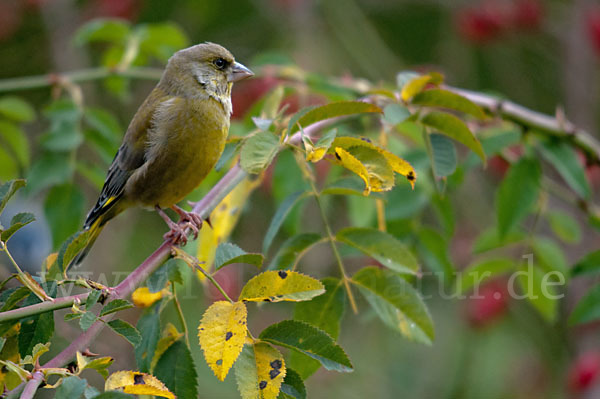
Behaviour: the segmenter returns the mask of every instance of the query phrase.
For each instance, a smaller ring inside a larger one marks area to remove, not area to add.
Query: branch
[[[76,301],[83,302],[87,299],[88,293],[84,293],[55,299],[52,301],[46,301],[32,305],[7,311],[0,313],[0,323],[7,321],[14,320],[50,311],[71,307]]]
[[[117,76],[141,79],[153,80],[157,80],[161,77],[163,70],[159,68],[143,67],[131,67],[124,70],[119,70],[114,68],[98,67],[57,74],[53,73],[49,74],[25,77],[11,78],[0,80],[0,92],[18,91],[52,86],[62,81],[69,81],[74,83],[78,83],[102,79],[112,76]]]
[[[600,143],[592,136],[584,130],[579,128],[559,114],[555,117],[534,111],[513,102],[493,96],[458,88],[450,87],[446,88],[467,98],[481,107],[493,113],[497,113],[504,118],[557,137],[572,139],[574,144],[580,149],[584,151],[594,162],[600,163]]]

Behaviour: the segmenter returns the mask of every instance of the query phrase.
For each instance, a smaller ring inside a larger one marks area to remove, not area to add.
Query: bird
[[[88,235],[84,247],[73,260],[71,266],[81,263],[107,222],[130,207],[139,206],[156,210],[171,229],[163,237],[174,244],[187,243],[185,229],[190,228],[196,237],[203,221],[199,215],[184,210],[176,204],[199,185],[216,164],[223,151],[228,133],[232,111],[231,94],[233,83],[254,75],[250,69],[235,60],[231,52],[218,44],[206,42],[178,51],[171,56],[158,83],[136,112],[127,129],[122,142],[107,172],[107,176],[96,204],[87,215],[82,231]],[[173,222],[163,210],[171,207],[179,216],[179,223]]]

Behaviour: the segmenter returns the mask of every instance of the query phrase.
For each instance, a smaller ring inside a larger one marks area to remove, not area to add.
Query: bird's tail
[[[103,223],[101,216],[89,227],[85,227],[81,234],[85,234],[87,236],[85,246],[73,259],[68,267],[76,266],[80,264],[88,253],[102,230],[106,222]]]

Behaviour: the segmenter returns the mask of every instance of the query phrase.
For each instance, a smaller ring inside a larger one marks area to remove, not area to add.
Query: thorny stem
[[[174,283],[172,284],[173,300],[177,313],[183,328],[186,345],[190,349],[190,345],[188,333],[188,329],[180,303],[176,293],[176,288]]]

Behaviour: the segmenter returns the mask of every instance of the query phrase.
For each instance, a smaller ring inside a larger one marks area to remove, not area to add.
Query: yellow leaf
[[[414,96],[423,90],[428,83],[438,84],[443,81],[443,76],[438,73],[433,72],[425,75],[418,76],[412,79],[402,87],[401,93],[401,97],[403,101],[408,101]]]
[[[154,355],[151,363],[150,370],[153,370],[163,353],[174,343],[183,336],[183,333],[180,333],[172,323],[168,323],[163,332],[160,340],[158,341]]]
[[[269,344],[262,342],[258,342],[253,345],[246,347],[236,366],[236,375],[239,389],[243,399],[275,399],[278,397],[282,382],[286,374],[286,369],[284,359],[280,352]]]
[[[327,148],[323,147],[314,147],[309,150],[307,148],[307,153],[306,160],[312,162],[317,162],[321,160],[327,152]]]
[[[205,360],[216,376],[219,380],[223,381],[239,355],[243,347],[247,333],[246,326],[247,309],[244,303],[240,302],[232,303],[225,301],[217,301],[210,306],[204,314],[198,329],[199,343],[204,352]]]
[[[20,328],[20,323],[18,323],[9,330],[3,337],[6,341],[0,353],[0,359],[18,364],[20,360],[20,357],[18,347],[18,340]],[[6,390],[12,390],[22,382],[18,373],[13,372],[8,368],[4,367],[0,367],[0,392],[4,392]]]
[[[164,290],[154,293],[150,292],[149,287],[138,287],[132,294],[132,300],[135,306],[143,308],[150,306],[156,302],[161,299],[166,291]]]
[[[290,301],[301,301],[308,300],[325,292],[323,284],[318,280],[294,271],[278,270],[280,271],[266,271],[250,279],[243,288],[240,294],[239,300],[248,301],[265,301],[269,302]]]
[[[117,371],[109,376],[105,383],[105,391],[114,390],[121,390],[125,393],[140,395],[152,395],[169,398],[170,399],[176,399],[175,395],[170,392],[162,382],[152,375],[144,373],[131,371]]]
[[[209,218],[213,228],[203,228],[200,232],[198,243],[197,257],[200,262],[200,266],[206,269],[210,269],[214,262],[216,249],[220,243],[227,241],[239,218],[240,212],[249,195],[260,184],[261,178],[251,179],[247,178],[235,187],[236,188],[227,195],[218,206],[214,209]],[[206,277],[198,270],[197,275],[202,282]]]
[[[49,254],[44,261],[42,266],[42,270],[48,271],[54,265],[56,261],[58,256],[58,252],[54,252],[54,253]]]
[[[367,170],[365,166],[357,159],[347,151],[339,147],[335,147],[334,151],[337,159],[341,165],[361,177],[365,183],[365,189],[363,193],[365,195],[369,195],[372,189],[370,183],[369,175]]]
[[[352,137],[342,136],[344,137],[337,137],[333,142],[332,146],[340,147],[350,152],[354,156],[358,155],[352,150],[357,147],[367,147],[380,153],[385,159],[394,172],[398,173],[406,177],[413,188],[416,180],[416,173],[413,167],[406,161],[392,153],[372,143],[368,140]],[[360,157],[358,161],[363,161]]]

